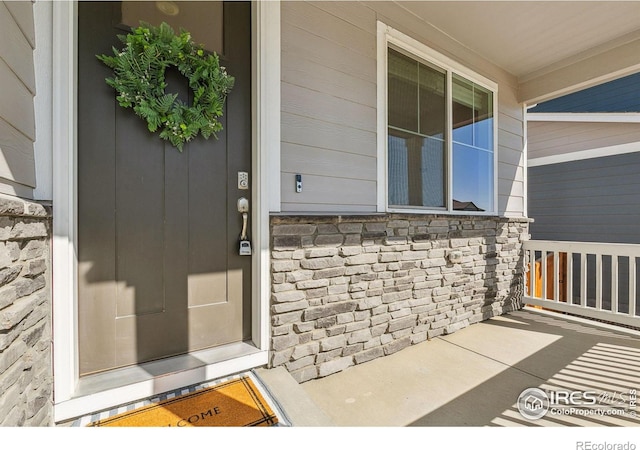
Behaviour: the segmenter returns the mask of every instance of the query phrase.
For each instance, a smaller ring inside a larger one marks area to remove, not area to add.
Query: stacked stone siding
[[[49,244],[50,240],[50,213],[43,205],[11,199],[0,198],[0,387],[0,426],[47,426],[52,424],[52,386],[53,380],[51,358],[51,312]]]
[[[379,216],[319,217],[274,216],[271,220],[272,280],[271,311],[272,315],[271,366],[284,365],[299,382],[329,375],[343,370],[350,366],[394,353],[410,345],[456,331],[469,325],[520,307],[523,291],[524,254],[521,243],[528,238],[528,220],[473,216],[427,216],[392,214]]]

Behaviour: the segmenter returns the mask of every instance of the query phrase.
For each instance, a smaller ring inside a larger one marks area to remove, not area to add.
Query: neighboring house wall
[[[524,204],[523,108],[516,100],[515,80],[509,75],[467,51],[452,40],[447,39],[431,26],[391,2],[282,2],[282,106],[281,191],[283,212],[376,212],[377,164],[385,163],[376,159],[376,26],[376,20],[380,20],[442,53],[452,56],[473,70],[499,83],[498,188],[498,214],[516,217],[525,217]],[[302,174],[304,186],[303,193],[295,193],[295,174]]]
[[[640,244],[640,178],[640,144],[638,144],[638,152],[534,167],[529,168],[529,210],[534,221],[530,226],[533,239],[595,242],[630,243]]]
[[[35,169],[34,154],[35,128],[34,99],[36,88],[33,52],[35,41],[33,6],[32,2],[16,1],[0,1],[0,29],[3,35],[0,41],[0,148],[2,157],[0,161],[0,192],[30,198],[35,184]]]
[[[523,279],[523,241],[528,238],[528,222],[524,205],[523,107],[516,100],[516,80],[392,2],[282,2],[282,118],[281,179],[282,213],[271,217],[272,283],[271,314],[272,321],[271,366],[285,366],[299,382],[325,376],[439,335],[449,333],[521,306]],[[378,166],[386,163],[377,156],[377,19],[498,83],[498,217],[431,214],[390,214],[378,210]],[[295,193],[295,174],[303,175],[303,193]]]
[[[532,239],[542,240],[640,244],[640,179],[640,125],[636,116],[640,108],[640,73],[547,102],[529,110],[528,133],[528,185],[529,213],[534,221],[530,227]],[[621,312],[628,312],[628,261],[623,258],[618,261],[619,308]],[[605,257],[602,262],[602,302],[605,309],[611,306],[611,258]],[[573,256],[573,301],[580,299],[580,262],[577,254]],[[595,280],[595,260],[590,254],[587,258],[587,271],[589,280]],[[595,282],[587,285],[587,305],[595,306]],[[557,116],[543,113],[561,113],[561,120],[553,121]],[[640,278],[635,288],[640,290]]]
[[[640,89],[637,88],[640,83],[640,73],[628,76],[581,91],[571,94],[546,102],[540,104],[530,109],[533,113],[555,112],[638,112],[640,103]]]
[[[534,221],[530,227],[532,239],[539,240],[640,244],[640,204],[638,200],[640,196],[640,143],[635,143],[638,152],[529,167],[529,211]],[[623,258],[618,261],[618,303],[620,312],[628,313],[628,261]],[[603,308],[609,309],[611,304],[611,257],[604,257],[602,263],[602,296]],[[590,281],[587,287],[587,306],[595,306],[595,258],[590,254],[587,258],[587,274]],[[580,261],[577,253],[573,258],[573,300],[580,301]],[[640,293],[640,276],[636,283],[636,290]]]
[[[608,154],[619,153],[622,148],[629,149],[625,151],[640,151],[640,123],[581,122],[554,122],[550,121],[538,122],[533,119],[528,122],[528,160],[535,165],[545,160],[535,161],[539,158],[555,157],[555,161],[559,160],[558,156],[563,154],[564,160],[572,160],[579,159],[584,152],[598,150],[601,156]]]
[[[640,243],[639,210],[640,184],[637,176],[640,167],[640,73],[629,76],[540,104],[528,110],[528,168],[529,214],[532,219],[531,232],[533,239],[625,243]]]

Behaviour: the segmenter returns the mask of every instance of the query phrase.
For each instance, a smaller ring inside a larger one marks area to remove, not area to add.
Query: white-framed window
[[[497,214],[497,84],[423,44],[378,21],[378,186],[378,211],[394,212]]]

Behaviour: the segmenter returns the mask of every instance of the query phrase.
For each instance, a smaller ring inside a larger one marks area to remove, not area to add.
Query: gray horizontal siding
[[[282,210],[299,212],[318,211],[374,211],[376,207],[376,46],[375,36],[319,7],[302,2],[282,2],[282,144],[281,148],[282,192]],[[295,174],[301,174],[303,178],[303,193],[295,193]]]
[[[25,35],[9,9],[4,2],[0,2],[0,30],[2,30],[2,39],[0,39],[0,54],[5,62],[23,83],[31,93],[35,93],[35,77],[33,63],[33,58],[24,57],[30,55],[34,47],[30,41]],[[21,2],[21,4],[30,5],[30,3]],[[14,5],[11,9],[15,9]]]
[[[3,1],[22,33],[31,45],[33,47],[35,47],[35,30],[32,1],[28,0],[27,1],[21,0]]]
[[[405,9],[391,2],[281,2],[282,62],[282,141],[281,156],[282,178],[282,212],[376,211],[377,198],[376,87],[377,79],[376,50],[376,19],[380,20],[440,51],[455,56],[470,68],[499,82],[498,211],[503,215],[523,216],[524,210],[523,111],[515,96],[515,82],[494,66],[472,54]],[[295,173],[303,176],[303,193],[295,193]]]
[[[630,243],[640,244],[640,162],[640,152],[534,167],[529,168],[529,214],[535,221],[531,225],[530,230],[533,239],[595,242]]]
[[[0,151],[2,155],[0,162],[0,192],[23,195],[35,186],[35,166],[33,150],[33,143],[35,139],[35,120],[34,111],[35,79],[33,52],[35,41],[33,6],[31,2],[0,2],[0,28],[2,35],[0,42]]]

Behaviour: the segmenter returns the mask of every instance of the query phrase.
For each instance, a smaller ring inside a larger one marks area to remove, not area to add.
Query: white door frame
[[[53,309],[54,419],[59,422],[120,404],[268,363],[269,338],[270,264],[269,213],[280,209],[280,1],[257,1],[252,3],[252,72],[252,119],[253,125],[252,174],[252,191],[254,202],[252,214],[252,231],[254,251],[252,262],[252,342],[236,344],[154,364],[153,370],[144,370],[143,366],[124,369],[115,376],[104,375],[79,379],[78,355],[77,236],[77,107],[77,3],[73,1],[53,2],[53,80],[52,84],[53,164]],[[149,374],[159,369],[169,373],[160,377]],[[194,356],[203,364],[193,365]],[[122,379],[129,381],[123,386]]]

